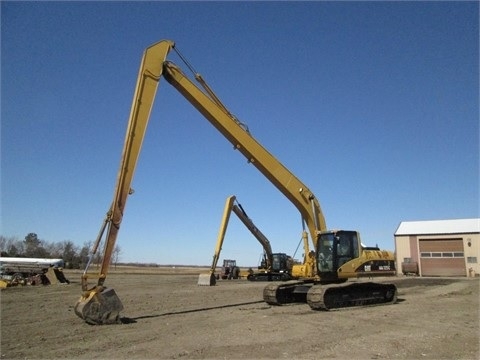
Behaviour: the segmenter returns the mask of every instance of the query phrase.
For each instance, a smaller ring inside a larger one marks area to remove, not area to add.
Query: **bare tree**
[[[92,245],[92,243],[90,240],[89,242],[85,242],[83,246],[80,250],[78,257],[79,257],[80,267],[83,268],[85,267],[88,262],[89,257]]]
[[[80,268],[86,266],[92,245],[91,241],[84,243],[83,247],[76,246],[71,240],[65,240],[61,242],[50,242],[39,239],[36,233],[31,232],[26,236],[23,241],[16,237],[7,237],[0,234],[0,248],[1,256],[10,257],[26,257],[55,258],[62,258],[65,262],[66,268]],[[110,263],[116,266],[120,258],[121,250],[120,246],[116,245],[113,250]],[[93,255],[93,264],[99,265],[103,258],[104,250],[98,251]]]
[[[23,255],[24,251],[24,243],[16,237],[10,237],[6,238],[3,236],[1,237],[5,240],[4,244],[2,243],[1,251],[3,255],[1,256],[6,256],[13,257]]]
[[[114,248],[112,254],[112,262],[115,266],[115,268],[116,268],[119,258],[121,251],[121,249],[119,245],[117,243]]]

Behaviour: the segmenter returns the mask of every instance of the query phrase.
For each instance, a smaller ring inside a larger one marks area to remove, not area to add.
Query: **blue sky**
[[[79,246],[95,239],[112,197],[138,68],[144,48],[162,39],[171,39],[237,117],[246,123],[255,137],[314,192],[320,203],[329,228],[359,230],[364,243],[394,250],[393,234],[401,221],[479,217],[479,2],[60,2],[17,2],[1,1],[1,235],[23,238],[31,231],[50,243],[70,240]],[[121,261],[152,262],[163,264],[210,264],[225,200],[232,193],[271,242],[274,251],[294,254],[302,232],[299,212],[179,94],[162,79],[133,183],[135,194],[129,198],[118,240]],[[262,247],[233,215],[220,258],[235,258],[240,265],[257,266]],[[187,70],[174,53],[168,58]]]

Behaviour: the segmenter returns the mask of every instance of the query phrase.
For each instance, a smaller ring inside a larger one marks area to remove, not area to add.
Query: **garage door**
[[[459,239],[419,239],[419,245],[421,264],[421,271],[423,276],[466,276],[466,271],[463,245],[463,241],[460,237]]]

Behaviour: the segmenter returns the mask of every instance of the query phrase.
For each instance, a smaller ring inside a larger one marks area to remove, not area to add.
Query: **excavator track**
[[[287,273],[257,273],[259,274],[254,274],[247,276],[247,280],[252,281],[286,281],[291,280],[293,279],[291,275]]]
[[[327,310],[346,307],[381,305],[392,304],[396,302],[397,296],[397,287],[393,284],[384,284],[378,283],[367,282],[363,283],[355,283],[344,286],[329,285],[329,286],[316,285],[311,287],[307,294],[307,302],[313,310]]]
[[[287,281],[282,284],[273,284],[267,285],[264,289],[263,294],[263,298],[265,302],[271,305],[281,305],[291,303],[306,302],[306,295],[308,290],[311,286],[311,284],[307,284],[302,281]]]

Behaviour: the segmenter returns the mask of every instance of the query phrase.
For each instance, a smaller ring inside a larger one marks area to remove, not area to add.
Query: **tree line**
[[[66,240],[59,242],[50,242],[40,239],[36,233],[28,233],[22,241],[17,237],[6,237],[0,234],[0,245],[1,257],[15,257],[38,258],[60,258],[64,260],[65,264],[65,268],[72,269],[80,269],[86,266],[88,259],[90,250],[92,247],[92,242],[86,242],[82,247],[75,245],[71,240]],[[118,264],[121,249],[117,244],[112,253],[112,264]],[[96,264],[100,263],[103,255],[103,251],[97,251],[91,263]]]

